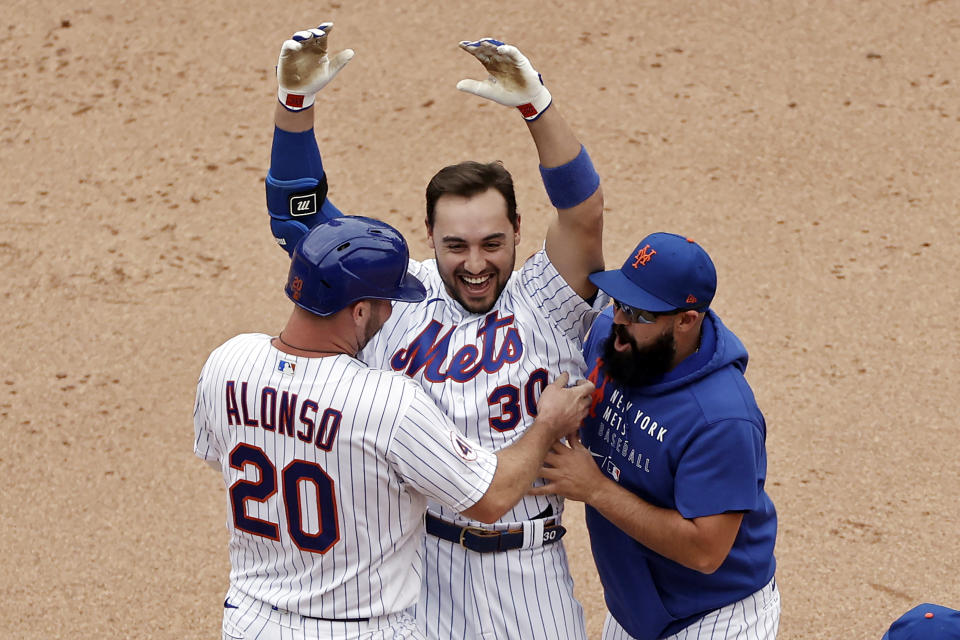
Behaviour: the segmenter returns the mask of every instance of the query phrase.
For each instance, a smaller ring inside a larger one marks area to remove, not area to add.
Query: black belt
[[[426,532],[430,535],[452,542],[457,543],[469,550],[481,553],[497,552],[522,548],[524,544],[524,530],[495,531],[472,526],[461,526],[445,521],[427,512],[426,517]],[[565,528],[557,523],[553,518],[545,521],[542,545],[546,545],[559,541],[566,532]]]
[[[370,618],[315,618],[311,616],[299,616],[302,618],[307,618],[311,620],[322,620],[325,622],[370,622]],[[236,609],[238,605],[230,604],[229,600],[223,600],[223,609]],[[270,608],[275,611],[279,611],[283,613],[291,613],[290,611],[286,611],[270,604]],[[299,613],[294,615],[300,615]]]
[[[307,616],[301,616],[299,617],[331,622],[351,623],[364,623],[369,621],[369,618],[350,618],[336,619],[318,618]],[[228,599],[225,599],[224,604],[224,608],[229,608],[234,609],[239,608],[235,605],[229,603]],[[272,610],[285,613],[291,613],[282,610],[275,606],[271,605]]]
[[[348,623],[364,623],[369,621],[369,618],[340,618],[336,619],[322,618],[302,615],[299,617],[327,622]],[[276,611],[283,611],[274,606],[271,608]]]

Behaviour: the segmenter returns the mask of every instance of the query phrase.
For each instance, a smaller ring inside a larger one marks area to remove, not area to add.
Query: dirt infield
[[[287,261],[267,230],[262,180],[268,167],[276,54],[291,30],[332,18],[334,48],[353,47],[357,58],[319,97],[317,129],[335,203],[348,212],[385,218],[409,236],[414,257],[428,257],[422,223],[423,187],[438,167],[464,159],[503,160],[517,180],[525,256],[539,247],[551,210],[540,183],[533,147],[518,114],[453,89],[461,77],[483,77],[479,65],[455,46],[460,39],[497,35],[527,52],[589,150],[602,177],[607,204],[605,246],[608,264],[618,264],[648,231],[675,231],[695,237],[714,256],[720,281],[715,308],[751,351],[748,375],[768,422],[769,489],[780,514],[777,576],[784,601],[780,639],[878,639],[893,618],[923,600],[960,608],[960,448],[955,411],[960,388],[960,344],[952,327],[960,295],[960,74],[960,4],[951,0],[800,2],[613,2],[508,3],[491,1],[286,3],[279,11],[258,2],[105,0],[87,3],[7,1],[0,30],[1,154],[0,255],[3,366],[0,378],[0,422],[7,445],[2,449],[0,635],[5,638],[217,638],[227,571],[224,494],[218,477],[192,456],[192,403],[198,371],[209,351],[240,331],[278,332],[290,309],[281,289]],[[598,637],[604,611],[578,505],[570,506],[567,541],[592,637]]]

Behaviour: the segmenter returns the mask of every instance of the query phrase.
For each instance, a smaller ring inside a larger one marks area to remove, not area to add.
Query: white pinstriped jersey
[[[314,358],[291,356],[274,348],[265,334],[244,334],[229,340],[212,353],[203,368],[198,385],[195,410],[195,453],[203,459],[220,461],[226,488],[232,587],[267,604],[305,616],[334,619],[375,617],[400,611],[414,604],[420,592],[423,516],[428,498],[459,510],[470,507],[484,495],[496,470],[496,457],[463,438],[419,386],[396,374],[370,368],[348,355]]]
[[[580,378],[585,367],[581,349],[584,338],[597,313],[565,282],[543,250],[538,251],[512,274],[494,307],[485,314],[471,314],[449,296],[440,277],[435,260],[410,261],[409,271],[423,282],[428,294],[422,303],[394,303],[392,317],[358,356],[369,365],[402,373],[417,381],[469,439],[489,450],[497,450],[512,443],[532,424],[541,390],[562,371],[571,373],[571,384]],[[527,521],[551,507],[557,517],[562,512],[562,497],[552,496],[527,496],[499,520],[503,523]],[[429,510],[453,522],[472,522],[443,505],[431,503]]]

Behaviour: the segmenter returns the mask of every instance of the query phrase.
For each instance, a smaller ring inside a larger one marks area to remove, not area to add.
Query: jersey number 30
[[[517,427],[522,418],[521,399],[520,389],[513,385],[503,385],[495,389],[488,397],[488,405],[492,407],[499,406],[500,416],[491,415],[488,420],[490,427],[499,432],[509,431]],[[548,382],[548,372],[543,368],[533,371],[524,387],[523,398],[528,415],[534,418],[537,416],[537,405],[540,395]]]
[[[286,526],[292,540],[303,551],[323,554],[339,541],[339,527],[333,481],[318,464],[295,459],[281,471],[279,478],[282,489],[283,501],[286,506]],[[279,540],[279,525],[273,522],[252,517],[247,514],[247,501],[263,503],[277,493],[278,478],[275,466],[261,448],[246,444],[240,444],[230,452],[229,461],[232,468],[242,471],[245,465],[251,465],[256,468],[259,477],[257,481],[242,479],[235,482],[229,489],[234,524],[236,529],[273,540]],[[307,500],[307,508],[315,507],[320,530],[312,533],[306,531],[303,524],[303,514],[301,508],[301,483],[311,483],[315,489],[315,500],[313,505]]]

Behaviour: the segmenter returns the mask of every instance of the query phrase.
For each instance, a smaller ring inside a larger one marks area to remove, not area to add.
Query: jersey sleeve
[[[527,260],[519,271],[522,292],[541,315],[556,326],[568,339],[582,342],[595,318],[608,300],[605,294],[600,293],[592,303],[582,299],[563,278],[548,257],[545,249],[541,249]]]
[[[764,447],[760,430],[750,421],[737,419],[717,422],[712,424],[689,444],[681,458],[677,469],[675,487],[675,501],[678,510],[685,519],[718,514],[731,511],[749,511],[756,508],[760,495],[764,471]]]
[[[491,484],[497,465],[497,456],[464,437],[421,388],[416,387],[414,398],[408,406],[388,449],[387,457],[401,478],[427,497],[458,511],[469,508],[482,498]]]
[[[214,441],[209,427],[208,420],[210,413],[206,396],[204,381],[210,365],[208,360],[201,372],[197,385],[194,409],[194,426],[195,432],[194,453],[200,458],[207,461],[219,461],[219,455],[214,445]]]

